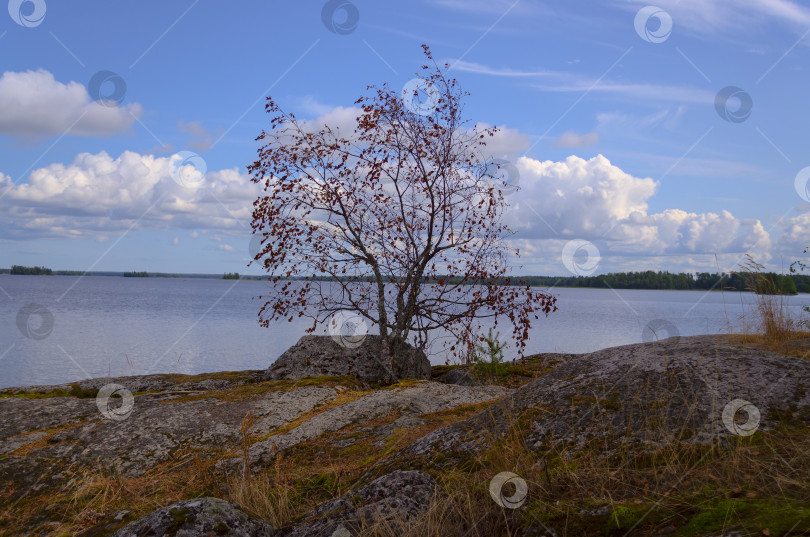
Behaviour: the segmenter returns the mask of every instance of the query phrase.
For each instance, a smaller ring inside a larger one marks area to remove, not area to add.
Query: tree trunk
[[[388,335],[386,330],[386,334],[381,334],[380,355],[380,361],[388,371],[388,375],[389,377],[388,382],[392,384],[397,382],[397,379],[394,368],[394,355],[392,342],[392,338]]]
[[[376,277],[377,275],[378,297],[378,314],[380,322],[380,333],[381,339],[379,360],[388,371],[388,382],[392,384],[398,381],[394,369],[394,356],[387,326],[387,313],[385,309],[384,281],[377,266],[374,266]]]

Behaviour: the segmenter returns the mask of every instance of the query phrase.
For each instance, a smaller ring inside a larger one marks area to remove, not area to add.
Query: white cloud
[[[553,238],[559,236],[601,237],[615,224],[635,212],[645,214],[648,206],[647,201],[655,192],[657,185],[652,179],[638,179],[613,166],[604,156],[600,155],[588,161],[572,155],[562,162],[540,161],[524,156],[516,162],[521,175],[519,182],[521,189],[515,196],[514,225],[525,230],[526,235],[535,238]],[[534,215],[534,211],[540,214],[547,225]]]
[[[521,14],[525,17],[532,15],[537,16],[543,13],[549,13],[551,9],[539,3],[522,2],[516,2],[512,0],[434,0],[433,2],[445,8],[463,13],[478,14],[497,14],[502,16],[507,13],[515,15]]]
[[[508,0],[502,0],[492,1],[486,0],[438,0],[437,3],[442,6],[451,9],[469,12],[488,12],[500,9],[502,10],[509,7]]]
[[[528,136],[515,129],[502,128],[496,136],[488,140],[487,154],[513,159],[520,172],[520,191],[511,197],[506,221],[519,235],[515,238],[526,255],[523,261],[530,265],[548,257],[549,248],[559,257],[558,246],[575,237],[599,243],[605,256],[614,256],[618,265],[630,259],[676,258],[682,262],[714,255],[728,263],[741,254],[750,251],[767,261],[772,246],[771,237],[758,220],[739,218],[721,208],[714,212],[694,213],[685,208],[670,208],[657,213],[649,213],[649,202],[659,187],[654,179],[632,176],[601,155],[588,160],[572,156],[559,163],[517,156],[531,145]],[[225,251],[232,248],[234,236],[249,241],[253,204],[262,189],[236,168],[208,172],[201,181],[184,188],[171,178],[176,157],[126,152],[115,158],[105,153],[78,155],[71,164],[54,164],[32,171],[26,184],[14,185],[11,178],[0,173],[0,238],[19,239],[46,237],[106,240],[131,228],[170,231],[173,245],[179,243],[180,234],[195,238],[205,234]],[[810,233],[810,216],[801,215],[786,222],[778,247],[798,247]],[[340,125],[341,131],[353,129],[359,109],[338,107],[304,124],[313,128],[326,124]],[[570,144],[595,141],[595,134],[567,133],[559,140]]]
[[[615,94],[626,98],[665,102],[710,104],[714,102],[715,94],[710,91],[687,86],[679,86],[643,83],[617,83],[604,80],[584,77],[580,74],[569,72],[538,70],[526,70],[503,67],[494,68],[483,64],[461,61],[455,64],[450,60],[455,69],[488,76],[503,77],[515,77],[536,78],[546,82],[533,84],[534,87],[543,91],[584,93],[597,92]]]
[[[301,123],[304,130],[316,131],[327,126],[340,133],[341,136],[350,137],[354,131],[357,124],[357,118],[362,114],[362,110],[357,107],[345,107],[339,106],[326,113],[319,116],[315,119],[311,120],[302,120]]]
[[[53,237],[104,240],[131,228],[173,231],[184,228],[192,239],[208,232],[221,250],[230,251],[229,238],[249,236],[248,226],[252,218],[252,205],[261,188],[235,169],[209,172],[200,184],[185,190],[171,178],[172,158],[126,152],[115,159],[104,153],[78,155],[71,165],[55,164],[31,172],[28,184],[14,185],[8,176],[0,175],[0,227],[5,238],[26,238]],[[525,157],[517,159],[521,190],[510,200],[513,204],[506,216],[508,224],[519,233],[518,239],[533,246],[523,251],[545,251],[550,244],[574,238],[603,242],[607,253],[624,256],[766,252],[771,240],[758,220],[740,220],[727,211],[697,214],[674,208],[655,214],[648,214],[648,200],[656,193],[657,183],[649,178],[633,177],[600,155],[589,160],[571,156],[562,162],[540,161]],[[798,243],[809,234],[810,216],[796,217],[786,229],[785,241]],[[517,131],[504,130],[508,136],[518,136]],[[171,242],[179,243],[178,235]]]
[[[810,212],[803,212],[797,216],[785,219],[781,224],[783,232],[778,241],[778,248],[780,252],[790,256],[796,256],[810,245]]]
[[[740,220],[724,209],[717,213],[692,213],[679,209],[669,209],[660,213],[648,214],[648,200],[655,194],[658,184],[650,178],[637,178],[612,165],[604,156],[600,155],[586,161],[573,155],[562,162],[540,161],[524,157],[517,161],[521,189],[510,201],[513,205],[508,215],[508,222],[521,239],[545,241],[579,238],[591,241],[601,241],[610,252],[621,255],[639,255],[740,253],[752,250],[764,252],[770,247],[770,238],[758,220]]]
[[[769,237],[758,220],[739,220],[726,210],[715,213],[691,213],[678,209],[668,209],[660,213],[649,215],[636,215],[619,223],[611,234],[618,238],[617,251],[648,255],[671,254],[701,254],[758,252],[763,254],[770,245]]]
[[[810,25],[810,9],[788,0],[659,0],[655,5],[669,12],[676,24],[701,34],[715,37],[720,33],[744,42],[753,30],[769,22],[779,23],[793,28],[796,33],[803,34]],[[623,5],[634,11],[650,2],[646,0],[631,0],[630,6],[626,2],[616,5]]]
[[[154,229],[159,230],[190,229],[192,238],[198,230],[225,230],[248,237],[253,203],[261,188],[252,183],[249,176],[234,169],[209,171],[202,181],[185,189],[172,178],[173,165],[178,157],[156,157],[127,151],[115,159],[104,152],[96,154],[82,153],[70,164],[54,164],[32,171],[26,184],[14,185],[8,176],[0,175],[0,233],[12,238],[43,237],[102,238],[123,231],[135,224],[137,229]]]
[[[599,143],[600,138],[598,132],[593,132],[585,134],[579,134],[571,130],[564,133],[556,139],[555,144],[556,146],[566,148],[578,148],[587,147]]]
[[[678,86],[642,83],[614,83],[606,81],[594,81],[586,79],[581,79],[571,83],[567,83],[540,85],[535,85],[535,87],[544,91],[557,92],[573,92],[577,93],[590,92],[600,92],[614,94],[627,98],[664,102],[703,104],[709,104],[714,102],[715,94],[711,91],[696,88],[688,86]]]
[[[37,138],[66,133],[79,136],[109,136],[127,131],[142,114],[141,104],[133,103],[116,107],[102,105],[93,101],[84,85],[76,82],[62,83],[56,80],[50,72],[41,69],[36,71],[14,72],[7,71],[0,78],[0,133],[20,138]]]
[[[319,101],[311,95],[306,96],[303,96],[297,99],[296,103],[299,108],[309,115],[322,116],[331,112],[335,107],[323,103]]]
[[[455,70],[473,73],[501,77],[565,77],[570,75],[562,72],[543,70],[536,71],[526,70],[517,70],[509,68],[495,68],[482,64],[460,60],[448,60]]]

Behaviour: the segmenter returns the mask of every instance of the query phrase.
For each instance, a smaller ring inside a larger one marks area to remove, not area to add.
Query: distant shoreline
[[[202,279],[225,280],[235,280],[235,278],[223,278],[223,274],[183,273],[149,273],[147,277],[132,277],[128,271],[91,271],[87,272],[64,270],[53,270],[51,274],[39,274],[31,275],[9,274],[9,269],[0,269],[0,276],[34,276],[38,277],[57,276],[86,276],[109,277],[120,277],[130,279],[152,279],[156,278],[173,279]],[[711,289],[694,288],[688,289],[666,288],[652,288],[632,286],[618,287],[599,287],[580,285],[546,285],[531,283],[532,287],[555,289],[559,288],[570,289],[589,289],[606,290],[613,289],[620,290],[677,291],[708,292],[751,292],[747,290],[742,290],[734,288],[722,288],[718,287]],[[239,274],[239,280],[250,281],[268,281],[268,275],[249,275]],[[521,276],[514,279],[542,279],[547,281],[556,278],[567,280],[569,276]],[[300,281],[304,278],[282,278],[283,281]],[[797,294],[801,295],[810,294],[810,291],[802,289]],[[329,279],[324,279],[320,281],[332,281]]]
[[[223,279],[223,274],[177,273],[155,273],[151,272],[146,276],[131,276],[129,271],[89,271],[53,270],[51,274],[35,274],[30,276],[90,276],[113,277],[126,277],[130,279],[166,278],[175,279]],[[245,280],[255,280],[259,281],[268,279],[262,275],[240,275],[240,279]],[[10,274],[8,269],[0,269],[0,276],[25,276],[27,275]]]

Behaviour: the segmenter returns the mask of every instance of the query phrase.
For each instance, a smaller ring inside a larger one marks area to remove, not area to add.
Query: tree
[[[41,266],[30,267],[17,265],[12,265],[9,273],[13,275],[53,275],[52,269]]]
[[[263,185],[265,191],[254,203],[252,228],[261,236],[262,247],[255,257],[270,275],[272,291],[258,312],[263,327],[276,320],[307,316],[314,321],[309,333],[337,312],[349,310],[380,330],[381,358],[393,376],[393,350],[398,341],[411,341],[423,349],[434,331],[446,330],[454,339],[447,346],[452,356],[468,359],[479,339],[475,324],[485,318],[511,321],[518,354],[522,354],[532,319],[555,310],[556,298],[508,280],[509,257],[520,253],[505,240],[512,234],[501,219],[507,206],[497,172],[483,154],[487,139],[495,134],[496,128],[475,129],[462,116],[462,100],[466,95],[433,59],[427,46],[422,46],[429,65],[423,65],[424,76],[412,95],[406,90],[401,96],[386,86],[367,86],[368,94],[355,101],[361,110],[351,134],[332,126],[315,127],[282,110],[270,96],[265,109],[272,116],[269,129],[262,132],[258,159],[248,168],[254,182]],[[420,87],[429,101],[414,106]]]

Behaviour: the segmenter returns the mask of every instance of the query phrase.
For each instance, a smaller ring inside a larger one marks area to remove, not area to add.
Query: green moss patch
[[[171,536],[175,536],[180,529],[187,523],[192,523],[195,521],[195,517],[189,513],[189,508],[175,508],[168,511],[172,517],[172,521],[166,529],[166,535]]]

